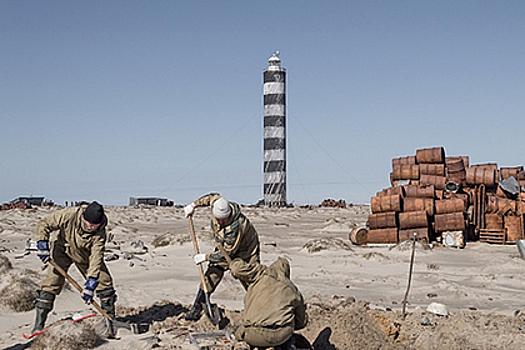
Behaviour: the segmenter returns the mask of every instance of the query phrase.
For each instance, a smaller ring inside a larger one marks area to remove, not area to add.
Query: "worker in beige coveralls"
[[[36,227],[35,238],[37,242],[38,256],[45,264],[50,258],[66,271],[74,263],[86,280],[85,286],[81,297],[88,304],[92,302],[95,290],[100,300],[100,304],[110,317],[115,318],[115,304],[117,297],[114,290],[112,278],[103,260],[106,238],[106,232],[107,218],[101,205],[95,201],[86,206],[67,208],[56,212],[38,222]],[[50,267],[47,276],[42,283],[35,303],[36,317],[33,333],[43,329],[49,312],[53,309],[55,297],[60,293],[64,285],[65,278],[54,268]],[[51,239],[51,232],[57,231],[56,235]]]
[[[296,286],[290,279],[290,266],[288,260],[279,257],[275,262],[268,266],[257,263],[248,263],[240,259],[236,259],[231,263],[230,268],[232,275],[249,285],[244,300],[243,324],[237,330],[235,336],[236,340],[245,340],[250,346],[265,347],[272,347],[276,350],[284,350],[293,349],[293,331],[303,329],[308,323],[305,303],[301,294]]]
[[[184,208],[186,217],[193,215],[194,211],[196,207],[205,206],[211,207],[212,214],[211,223],[211,228],[216,241],[222,245],[231,259],[239,258],[248,263],[260,262],[260,245],[258,235],[254,227],[249,220],[241,211],[240,206],[236,203],[230,202],[216,193],[213,193],[203,196]],[[208,260],[209,264],[205,274],[205,280],[208,293],[212,294],[222,279],[225,271],[229,270],[229,265],[224,256],[216,248],[213,253],[205,254],[198,254],[194,256],[195,263],[198,265]],[[205,296],[203,286],[200,286],[191,310],[183,317],[187,320],[194,321],[199,319],[205,302]]]

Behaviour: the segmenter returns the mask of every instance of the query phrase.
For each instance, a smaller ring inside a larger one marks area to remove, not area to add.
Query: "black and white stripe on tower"
[[[268,206],[286,206],[286,103],[285,84],[286,70],[280,65],[279,50],[268,59],[268,67],[263,71],[264,87],[264,161],[263,165],[264,173],[264,204]]]

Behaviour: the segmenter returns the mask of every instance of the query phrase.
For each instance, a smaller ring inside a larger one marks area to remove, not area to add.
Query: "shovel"
[[[205,277],[203,269],[202,264],[198,264],[202,287],[205,295],[206,309],[206,313],[209,319],[214,326],[219,325],[220,319],[220,313],[216,305],[210,303],[210,299],[207,287],[205,281]],[[196,237],[193,220],[193,218],[190,214],[189,219],[190,232],[192,240],[194,246],[195,254],[200,254],[200,252]]]
[[[139,334],[139,328],[137,324],[130,324],[112,319],[102,308],[95,300],[91,300],[91,305],[107,320],[106,324],[107,328],[104,333],[106,333],[109,337],[114,338],[116,335],[116,329],[120,328],[124,328],[131,331],[134,334]],[[49,260],[50,265],[54,268],[64,277],[81,293],[83,292],[83,288],[63,269],[53,260]]]

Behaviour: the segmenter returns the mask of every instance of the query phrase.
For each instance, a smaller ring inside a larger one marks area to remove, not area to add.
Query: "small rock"
[[[444,316],[448,316],[449,312],[448,313],[448,308],[443,304],[433,302],[427,307],[426,311],[431,312],[437,315]]]

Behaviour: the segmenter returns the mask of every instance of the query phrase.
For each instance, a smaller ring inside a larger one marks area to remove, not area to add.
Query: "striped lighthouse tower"
[[[268,206],[286,206],[286,122],[285,83],[286,71],[281,65],[278,50],[268,59],[268,67],[263,71],[264,109],[264,160],[263,164],[264,174],[264,204]]]

